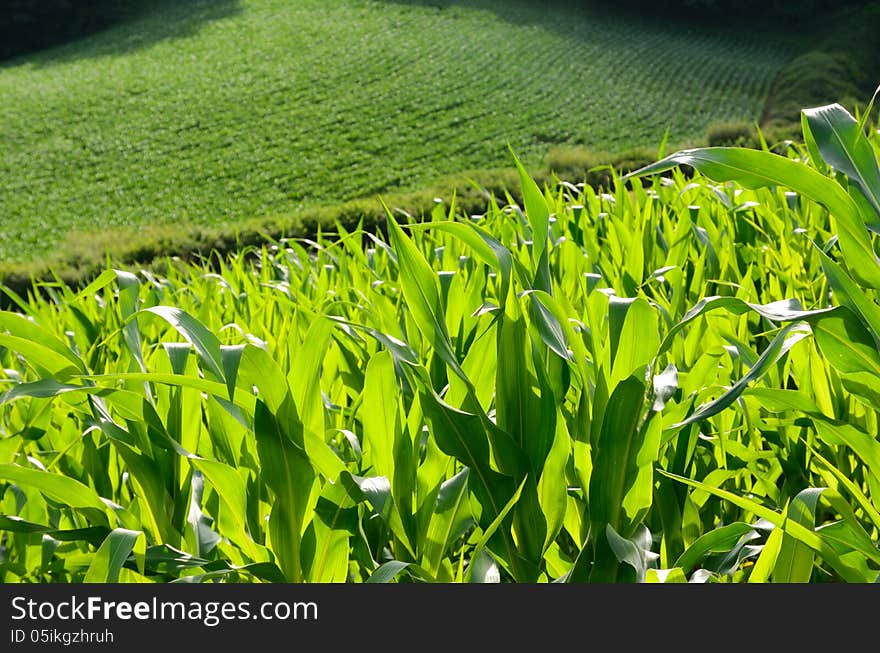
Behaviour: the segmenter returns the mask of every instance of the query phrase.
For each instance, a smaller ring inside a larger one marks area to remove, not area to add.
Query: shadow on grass
[[[688,10],[674,13],[650,11],[636,3],[622,3],[611,0],[380,0],[389,4],[433,8],[440,12],[454,12],[460,9],[488,11],[511,23],[518,25],[533,25],[575,38],[588,36],[594,27],[591,18],[599,22],[611,21],[633,25],[650,25],[652,30],[674,35],[689,32],[723,40],[738,37],[743,25],[715,19],[710,15]],[[748,23],[749,32],[761,34],[785,47],[798,49],[804,46],[804,36],[786,26],[756,17]]]
[[[196,35],[205,24],[237,15],[241,12],[240,0],[144,0],[136,2],[121,3],[102,29],[81,35],[44,49],[31,52],[0,62],[0,69],[14,67],[20,65],[49,66],[83,60],[130,53],[169,40],[183,39]]]
[[[585,18],[592,17],[612,18],[624,21],[638,21],[644,18],[637,13],[620,7],[609,7],[600,2],[591,2],[587,0],[389,0],[380,0],[386,4],[406,6],[423,7],[428,10],[433,9],[452,18],[459,10],[489,12],[501,19],[516,25],[532,25],[563,32],[575,33],[586,23]]]

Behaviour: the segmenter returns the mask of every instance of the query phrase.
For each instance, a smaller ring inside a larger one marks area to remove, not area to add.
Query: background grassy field
[[[607,151],[658,145],[668,126],[672,143],[701,137],[714,120],[757,120],[775,73],[794,54],[791,46],[753,32],[692,28],[560,3],[538,7],[519,2],[369,2],[361,0],[244,1],[157,3],[135,20],[68,45],[6,63],[0,73],[0,259],[15,262],[45,256],[70,230],[97,231],[120,225],[195,223],[213,225],[384,192],[422,188],[442,175],[474,168],[510,167],[508,142],[529,165],[537,164],[553,144],[569,144]]]

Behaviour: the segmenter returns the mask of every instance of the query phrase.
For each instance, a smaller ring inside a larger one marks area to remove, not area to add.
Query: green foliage
[[[796,58],[781,71],[775,82],[765,119],[768,124],[797,122],[802,106],[813,106],[836,100],[841,100],[852,107],[863,93],[854,79],[853,62],[846,53],[812,50]]]
[[[811,24],[809,44],[805,50],[782,68],[772,85],[762,118],[762,125],[767,129],[787,131],[789,136],[798,138],[800,110],[805,106],[815,106],[838,102],[850,109],[864,108],[880,75],[880,7],[875,3],[853,3],[853,7],[841,6],[838,11],[828,14],[804,12]],[[792,7],[799,8],[799,3],[792,3]]]
[[[788,405],[811,421],[812,431],[821,443],[832,446],[837,457],[854,455],[864,467],[855,473],[866,484],[867,493],[844,481],[842,471],[818,453],[814,454],[831,473],[831,491],[826,500],[841,520],[828,526],[828,534],[837,525],[862,553],[856,568],[840,555],[838,538],[826,538],[815,525],[816,505],[826,487],[808,487],[787,503],[782,516],[751,508],[776,526],[755,565],[751,581],[808,582],[813,578],[815,558],[817,554],[846,581],[865,582],[866,561],[880,561],[875,543],[844,498],[836,493],[837,483],[842,481],[853,503],[874,526],[878,524],[876,506],[868,497],[879,489],[880,451],[876,441],[877,415],[875,410],[880,382],[880,307],[876,298],[880,282],[880,260],[875,253],[870,233],[880,231],[880,147],[865,131],[871,104],[860,122],[838,104],[803,110],[802,119],[807,156],[795,162],[771,153],[731,148],[714,148],[678,152],[635,173],[633,177],[669,170],[670,166],[688,164],[718,182],[736,181],[750,188],[785,186],[825,207],[838,233],[842,264],[831,259],[832,242],[822,246],[813,241],[831,298],[839,307],[786,316],[790,323],[778,335],[746,376],[718,399],[703,406],[678,426],[700,421],[732,404],[728,397],[743,395],[744,382],[760,366],[787,331],[810,325],[808,332],[815,334],[818,353],[833,372],[828,378],[830,384],[815,394],[815,374],[804,393],[804,381],[795,381],[797,403]],[[677,480],[745,508],[753,502],[691,479],[675,476]],[[869,410],[853,412],[843,399],[850,392],[853,400]]]
[[[835,14],[842,7],[855,7],[873,4],[868,0],[803,0],[794,4],[783,0],[616,0],[613,4],[626,6],[653,13],[683,15],[696,20],[714,20],[723,19],[735,22],[773,21],[782,24],[784,20],[797,25],[812,21],[817,16],[826,16]]]
[[[880,268],[873,250],[880,141],[838,105],[804,111],[806,145],[781,155],[737,147],[680,151],[600,191],[566,182],[538,186],[516,159],[521,199],[495,195],[479,216],[439,203],[425,222],[387,213],[387,236],[341,225],[312,239],[285,239],[204,265],[185,264],[135,275],[109,269],[77,293],[60,282],[45,285],[46,299],[21,299],[17,312],[0,312],[0,522],[2,582],[94,581],[529,582],[874,582],[880,572],[880,452],[876,406],[880,391]],[[683,163],[698,169],[691,179],[676,168]],[[626,181],[657,172],[646,186]]]
[[[385,222],[385,211],[378,199],[360,199],[322,207],[300,209],[289,214],[242,220],[230,225],[210,227],[194,224],[150,224],[135,231],[123,227],[98,231],[76,231],[67,235],[51,255],[36,261],[0,263],[0,282],[16,293],[25,295],[35,282],[51,282],[59,278],[72,287],[83,288],[104,270],[108,259],[118,266],[136,271],[145,264],[160,268],[172,264],[167,257],[174,255],[174,260],[206,261],[215,256],[223,256],[273,240],[285,238],[315,238],[320,231],[332,231],[338,223],[350,230],[360,225],[364,230],[375,233]],[[443,197],[456,197],[456,206],[466,213],[483,213],[491,194],[502,194],[517,183],[517,174],[512,169],[476,171],[444,177],[437,185],[414,192],[389,194],[383,197],[395,213],[422,218],[429,215]],[[535,176],[541,182],[550,182],[551,174],[538,170]],[[8,298],[0,295],[0,306],[8,306]]]
[[[581,146],[553,146],[548,151],[544,161],[544,167],[559,178],[575,182],[584,181],[595,188],[611,186],[615,171],[622,174],[638,169],[656,160],[657,148],[637,148],[618,153],[602,152],[595,152]]]
[[[760,146],[755,126],[744,121],[736,121],[734,122],[728,122],[714,123],[707,128],[706,141],[709,146],[725,146],[756,147]]]
[[[7,0],[0,7],[0,60],[50,46],[97,31],[128,15],[131,9],[126,2],[112,2],[106,0]]]

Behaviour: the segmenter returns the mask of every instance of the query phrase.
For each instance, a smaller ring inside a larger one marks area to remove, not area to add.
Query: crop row
[[[699,137],[713,120],[758,118],[771,77],[788,56],[786,48],[753,34],[685,31],[646,20],[560,6],[540,8],[533,3],[486,2],[470,8],[441,3],[441,7],[348,0],[291,3],[272,0],[242,2],[238,12],[203,23],[188,2],[75,44],[0,69],[2,152],[0,159],[0,257],[16,261],[47,253],[69,230],[98,231],[108,226],[189,221],[215,225],[257,215],[286,212],[307,204],[341,201],[393,188],[414,189],[461,170],[505,166],[508,141],[528,163],[537,163],[552,143],[577,143],[607,151],[658,143],[669,126],[673,143]]]
[[[876,397],[880,395],[879,264],[868,234],[880,224],[877,147],[839,106],[810,112],[809,152],[792,148],[788,158],[754,150],[714,149],[676,153],[640,174],[671,172],[643,187],[616,178],[609,194],[568,183],[541,191],[520,166],[523,204],[497,197],[484,215],[462,216],[442,202],[424,224],[388,216],[387,236],[357,230],[283,242],[199,267],[172,263],[164,273],[108,271],[78,294],[58,283],[45,286],[48,300],[18,298],[19,311],[0,313],[0,353],[6,390],[0,399],[0,504],[3,582],[32,581],[504,581],[873,582],[878,577],[880,519]],[[842,186],[823,162],[851,160]],[[675,167],[686,163],[712,176],[687,178]]]

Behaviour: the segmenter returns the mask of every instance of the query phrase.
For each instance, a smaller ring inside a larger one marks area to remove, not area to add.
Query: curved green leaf
[[[871,226],[876,230],[880,230],[880,167],[872,147],[855,118],[840,104],[833,104],[802,110],[804,132],[809,131],[825,163],[842,172],[858,187],[869,201],[875,212]]]
[[[787,326],[780,330],[755,364],[750,368],[748,372],[718,398],[701,406],[691,415],[681,422],[671,425],[668,429],[677,429],[698,421],[704,420],[717,414],[732,404],[743,392],[749,383],[763,376],[790,348],[810,334],[810,330],[807,325],[796,323]]]
[[[110,532],[95,554],[94,558],[83,579],[83,583],[118,583],[119,572],[134,549],[138,539],[143,537],[143,532],[117,528]]]

